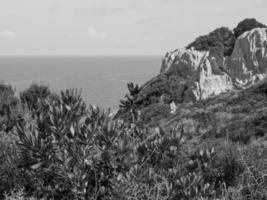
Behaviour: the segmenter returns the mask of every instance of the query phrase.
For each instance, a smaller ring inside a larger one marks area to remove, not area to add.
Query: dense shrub
[[[266,152],[256,148],[248,148],[239,152],[239,143],[222,142],[206,144],[199,146],[192,145],[185,134],[183,127],[173,127],[166,130],[160,127],[149,127],[142,117],[130,122],[130,127],[122,120],[115,120],[109,117],[109,112],[104,111],[97,107],[86,106],[77,90],[66,90],[54,98],[48,97],[36,102],[36,109],[24,110],[17,119],[16,126],[10,135],[3,133],[0,137],[0,159],[4,161],[0,165],[0,194],[7,199],[21,199],[29,197],[33,199],[44,199],[111,200],[116,199],[121,200],[150,199],[164,200],[234,199],[250,199],[248,197],[264,199],[266,184]],[[166,104],[159,107],[149,107],[147,118],[161,117],[162,109],[168,114],[169,110]],[[133,85],[129,85],[131,98],[140,91]]]
[[[9,193],[10,194],[5,194],[4,200],[36,200],[36,198],[28,197],[26,197],[26,195],[24,191],[22,190],[24,189],[19,188],[21,189],[14,190]]]
[[[216,52],[217,55],[219,53],[217,52],[222,52],[224,56],[229,56],[231,55],[234,48],[236,38],[237,38],[244,33],[244,32],[249,31],[255,28],[262,28],[267,26],[263,24],[252,18],[253,19],[246,19],[242,21],[238,24],[236,28],[234,28],[233,32],[226,27],[223,27],[216,29],[212,32],[207,35],[204,35],[199,37],[194,41],[187,46],[187,48],[189,48],[193,47],[197,50],[202,51],[207,51]]]
[[[1,83],[0,86],[0,130],[3,130],[8,131],[12,129],[15,124],[16,118],[18,114],[19,110],[19,101],[16,97],[15,94],[15,90],[10,86],[3,83]]]
[[[228,56],[230,56],[232,53],[234,47],[235,41],[235,37],[231,30],[225,27],[221,27],[221,28],[216,29],[212,32],[207,35],[201,36],[197,38],[194,42],[190,43],[187,47],[188,48],[194,47],[196,50],[203,51],[219,51],[223,52],[223,55]]]
[[[20,99],[22,103],[22,104],[26,105],[29,109],[37,109],[38,107],[38,102],[39,100],[43,100],[47,98],[51,93],[50,89],[46,86],[42,85],[39,85],[35,83],[33,83],[29,88],[20,93]]]
[[[244,33],[244,32],[249,31],[255,28],[266,28],[266,25],[263,24],[259,22],[256,19],[252,18],[248,18],[250,19],[245,19],[238,24],[236,28],[234,28],[234,34],[236,38],[237,38]]]
[[[129,93],[125,95],[125,99],[120,101],[119,108],[120,106],[120,112],[125,113],[129,113],[131,116],[127,118],[130,118],[130,121],[134,121],[137,119],[138,115],[138,105],[136,101],[137,95],[139,94],[140,90],[140,89],[139,85],[136,85],[131,82],[132,83],[128,83],[127,85]]]
[[[0,199],[4,198],[3,197],[3,194],[11,191],[20,187],[24,187],[24,181],[23,173],[18,167],[19,154],[18,151],[16,144],[16,137],[10,134],[6,134],[5,132],[0,132]]]
[[[166,118],[170,116],[171,110],[169,104],[152,104],[146,107],[147,108],[142,109],[141,115],[140,117],[142,121],[144,124],[148,124],[152,122],[156,122],[160,120],[161,119]]]
[[[18,143],[20,152],[19,165],[28,181],[24,184],[25,192],[38,198],[57,199],[144,199],[166,198],[171,199],[191,199],[202,197],[216,196],[213,183],[209,185],[205,179],[202,167],[192,173],[183,167],[190,159],[180,150],[184,142],[182,133],[177,129],[167,133],[160,129],[156,130],[134,125],[127,127],[119,121],[114,121],[110,119],[108,114],[97,108],[90,107],[87,109],[78,92],[74,90],[68,90],[61,93],[60,101],[47,99],[41,103],[43,108],[42,112],[32,110],[30,116],[25,116],[18,122],[15,133],[19,136]],[[207,161],[210,162],[211,157],[206,157]]]
[[[185,142],[181,129],[173,129],[168,133],[159,128],[155,129],[150,129],[134,124],[130,127],[126,127],[119,121],[113,121],[108,117],[108,113],[103,112],[98,108],[91,107],[87,110],[79,95],[72,91],[62,92],[60,102],[50,101],[45,101],[46,112],[36,115],[32,115],[31,119],[24,119],[18,123],[17,132],[19,139],[19,148],[21,152],[20,163],[31,185],[26,187],[28,194],[41,198],[68,199],[164,199],[189,199],[212,198],[220,197],[223,192],[216,192],[217,188],[221,188],[224,181],[219,178],[224,171],[216,173],[218,165],[214,165],[216,154],[215,149],[201,150],[194,159],[181,150]]]

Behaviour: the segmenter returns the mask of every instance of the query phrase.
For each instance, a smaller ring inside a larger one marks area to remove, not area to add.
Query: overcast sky
[[[235,27],[238,22],[245,18],[252,17],[263,23],[267,24],[267,0],[0,0],[0,55],[161,55],[170,50],[184,46],[198,36],[209,32],[215,28],[221,26]]]

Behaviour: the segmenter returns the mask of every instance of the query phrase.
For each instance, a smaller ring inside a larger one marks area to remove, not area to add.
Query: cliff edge
[[[225,40],[227,40],[227,44],[231,44],[234,33],[225,34],[216,38],[223,38],[221,43],[216,42],[209,48],[198,50],[192,45],[182,49],[178,49],[167,53],[163,59],[159,75],[152,79],[142,86],[140,91],[136,100],[137,103],[147,105],[157,102],[169,103],[174,102],[177,104],[194,102],[212,97],[228,91],[245,89],[252,86],[259,81],[265,78],[267,73],[267,28],[262,27],[260,28],[254,28],[245,32],[235,39],[234,44],[231,51],[231,45],[225,46]],[[214,42],[214,33],[223,30],[218,29],[211,33]]]

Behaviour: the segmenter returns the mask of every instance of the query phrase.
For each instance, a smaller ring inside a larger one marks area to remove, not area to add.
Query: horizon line
[[[3,54],[1,55],[0,53],[0,57],[162,57],[165,55],[157,54]]]

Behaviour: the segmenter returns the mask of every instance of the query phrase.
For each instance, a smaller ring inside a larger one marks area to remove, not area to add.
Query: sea
[[[95,105],[105,109],[111,108],[114,111],[118,110],[119,100],[123,99],[128,90],[127,89],[127,83],[132,82],[141,85],[159,73],[161,62],[161,56],[0,56],[0,81],[4,83],[9,84],[16,89],[16,94],[26,89],[33,83],[47,85],[54,92],[59,92],[66,89],[75,88],[81,91],[82,97],[86,104]]]

